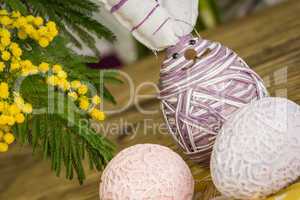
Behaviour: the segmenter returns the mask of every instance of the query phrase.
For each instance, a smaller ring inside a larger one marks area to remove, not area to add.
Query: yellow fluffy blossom
[[[7,133],[3,136],[3,140],[8,144],[12,144],[15,140],[15,138],[13,134],[11,133]]]
[[[3,112],[6,106],[5,105],[6,103],[2,101],[0,101],[0,112]]]
[[[21,75],[24,76],[33,75],[38,73],[38,67],[33,65],[28,65],[30,66],[25,66],[22,68],[22,72]]]
[[[0,85],[0,98],[4,99],[8,98],[9,94],[9,88],[7,83],[3,82],[1,82]]]
[[[54,22],[50,21],[45,25],[49,28],[50,32],[52,30],[56,30],[56,24]]]
[[[11,37],[11,33],[6,29],[1,28],[3,29],[1,29],[0,27],[0,36],[3,37]]]
[[[0,115],[0,125],[7,125],[9,121],[9,117],[6,115],[2,115],[4,114]]]
[[[68,96],[72,98],[73,101],[74,99],[74,101],[78,99],[78,96],[76,92],[72,91],[70,92],[68,92]]]
[[[39,40],[39,45],[44,48],[48,46],[49,46],[49,40],[47,38],[43,37]]]
[[[17,18],[21,17],[21,13],[18,11],[13,11],[11,15],[12,18]]]
[[[79,105],[82,110],[87,111],[90,105],[88,100],[86,99],[80,99]]]
[[[27,68],[29,68],[33,65],[31,61],[29,60],[24,60],[20,62],[22,67]]]
[[[39,36],[41,37],[45,36],[43,37],[47,37],[49,35],[48,28],[44,26],[42,27],[40,27],[37,32],[38,32]]]
[[[30,36],[31,38],[37,41],[39,41],[40,38],[38,33],[37,30],[36,30],[32,31],[32,32]]]
[[[12,70],[16,70],[20,68],[20,63],[16,61],[12,61],[10,65],[10,69]]]
[[[39,17],[35,17],[33,20],[34,25],[39,26],[43,25],[44,21],[43,18]]]
[[[13,42],[11,43],[9,48],[12,49],[20,48],[20,47],[17,43]]]
[[[5,101],[1,101],[0,104],[0,111],[3,113],[7,113],[8,105],[9,104]]]
[[[2,60],[6,61],[10,60],[11,56],[10,52],[6,51],[3,51],[1,56]]]
[[[42,62],[39,66],[39,71],[43,73],[45,73],[49,71],[49,64],[44,62]]]
[[[13,56],[18,57],[20,57],[22,55],[22,51],[21,48],[13,48],[11,51],[13,55]]]
[[[21,112],[20,108],[15,104],[13,104],[9,106],[9,112],[11,115],[15,115]]]
[[[30,15],[26,16],[26,18],[27,22],[31,23],[31,21],[32,23],[35,18],[33,15]]]
[[[5,125],[4,126],[0,126],[0,129],[5,132],[10,132],[11,130],[11,128],[9,126]]]
[[[0,143],[0,152],[3,153],[8,151],[8,144],[1,142]]]
[[[7,115],[3,115],[3,113],[0,117],[0,125],[7,125],[11,126],[15,124],[15,120],[13,116]]]
[[[52,86],[54,86],[58,85],[59,80],[57,76],[51,75],[53,76],[48,77],[46,81],[47,83],[48,84]]]
[[[101,111],[95,108],[96,109],[93,109],[90,113],[90,117],[91,115],[92,119],[99,121],[101,121],[105,120],[105,116],[104,112]]]
[[[35,29],[32,25],[28,24],[24,26],[24,30],[27,35],[31,35],[35,30]]]
[[[101,98],[97,95],[95,95],[92,99],[93,104],[96,104],[97,105],[101,103]]]
[[[77,89],[81,86],[81,82],[77,80],[71,82],[71,86],[73,89]]]
[[[25,116],[21,113],[19,113],[15,115],[15,121],[20,124],[24,122],[25,120]]]
[[[1,141],[4,135],[3,131],[0,130],[0,141]]]
[[[5,68],[5,63],[4,62],[0,62],[0,72],[3,72]]]
[[[6,117],[7,123],[9,126],[13,126],[15,123],[15,118],[13,116],[9,115],[7,116]]]
[[[17,28],[22,27],[24,27],[27,23],[27,22],[26,18],[22,16],[23,17],[20,17],[16,20]]]
[[[67,73],[64,71],[62,70],[58,72],[57,75],[59,78],[66,79],[67,77]]]
[[[58,33],[57,27],[55,23],[50,21],[50,22],[47,23],[46,26],[48,29],[50,33],[54,38]]]
[[[18,32],[18,37],[22,40],[28,39],[27,38],[28,36],[26,32],[22,30]]]
[[[6,46],[10,45],[11,41],[10,37],[2,37],[1,40],[1,45],[3,45],[3,47],[8,47]]]
[[[58,82],[58,87],[63,90],[66,91],[64,90],[69,90],[70,88],[71,87],[69,82],[65,79],[60,79],[59,77]]]
[[[9,25],[13,23],[12,19],[11,19],[7,16],[2,16],[0,19],[0,23],[5,26]]]
[[[62,71],[62,66],[57,64],[53,66],[52,71],[57,74],[58,73],[61,71]]]
[[[81,85],[78,89],[78,93],[81,95],[85,95],[88,91],[88,87],[85,85]]]

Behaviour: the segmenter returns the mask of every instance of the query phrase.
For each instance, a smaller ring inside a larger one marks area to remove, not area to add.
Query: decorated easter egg
[[[248,66],[236,53],[221,44],[198,38],[193,38],[191,35],[198,17],[198,0],[149,0],[145,1],[137,0],[98,0],[104,3],[105,6],[120,23],[129,30],[135,38],[153,51],[167,50],[167,57],[162,66],[160,80],[160,87],[161,91],[159,97],[162,102],[162,108],[165,120],[171,133],[187,155],[193,160],[207,166],[209,165],[210,157],[215,138],[224,123],[232,113],[253,100],[257,100],[268,95],[260,77],[253,71]]]
[[[194,189],[194,183],[192,175],[188,167],[181,157],[170,149],[159,145],[149,144],[142,144],[133,146],[122,151],[110,162],[104,171],[101,179],[100,190],[100,199],[103,200],[169,200],[192,200]]]
[[[211,172],[213,181],[218,189],[224,196],[237,199],[260,199],[275,193],[296,181],[300,176],[300,106],[284,98],[263,98],[244,107],[237,111],[224,125],[219,135],[216,140],[211,159]]]
[[[235,111],[254,100],[258,100],[268,95],[262,80],[236,53],[219,43],[206,40],[199,38],[194,38],[190,35],[181,38],[180,43],[167,49],[167,57],[162,66],[160,77],[160,96],[164,117],[170,131],[178,143],[183,148],[185,153],[193,160],[208,166],[214,141],[222,126]]]

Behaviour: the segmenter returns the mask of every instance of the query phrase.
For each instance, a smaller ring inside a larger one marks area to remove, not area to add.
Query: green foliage
[[[104,137],[104,133],[97,133],[91,128],[91,124],[86,113],[82,113],[62,92],[53,88],[49,89],[41,77],[36,75],[36,76],[27,77],[22,83],[20,92],[22,96],[27,102],[31,103],[34,109],[43,109],[38,113],[34,113],[26,118],[26,122],[21,125],[16,125],[14,132],[19,143],[32,145],[34,152],[43,154],[43,156],[51,161],[52,170],[59,176],[63,168],[65,168],[66,173],[66,178],[71,179],[76,175],[80,183],[83,183],[85,176],[83,164],[84,160],[88,161],[91,169],[102,170],[108,162],[113,156],[114,150],[114,146],[109,140]],[[14,41],[20,44],[23,51],[22,59],[30,59],[35,66],[43,62],[47,62],[51,64],[61,64],[69,76],[69,80],[79,80],[97,87],[94,92],[97,92],[104,99],[114,104],[117,102],[106,86],[108,84],[118,84],[122,83],[118,78],[118,73],[113,71],[99,70],[95,70],[88,67],[85,63],[94,63],[99,61],[93,57],[80,56],[67,47],[70,41],[80,47],[79,40],[72,33],[77,33],[80,38],[87,44],[96,51],[94,44],[95,40],[89,32],[94,32],[98,38],[103,37],[109,40],[113,40],[114,36],[111,32],[92,18],[92,11],[98,11],[98,7],[89,0],[0,0],[0,6],[10,10],[18,10],[24,15],[29,14],[38,15],[44,18],[55,21],[60,28],[60,35],[46,48],[42,48],[35,42],[29,39],[25,41],[14,38]]]
[[[7,3],[7,4],[11,9],[20,11],[23,14],[28,14],[27,9],[25,5],[25,4],[22,3],[21,0],[6,0],[3,2]]]
[[[31,13],[35,15],[38,15],[49,18],[57,23],[61,31],[66,38],[78,47],[82,47],[80,41],[74,34],[74,33],[88,46],[96,53],[99,54],[95,46],[95,39],[91,33],[93,33],[96,37],[100,38],[104,38],[110,41],[114,41],[115,37],[112,32],[92,17],[93,12],[99,12],[99,8],[97,4],[94,3],[90,0],[3,0],[8,7],[15,10],[19,10],[22,14],[26,14]]]
[[[21,84],[21,93],[25,100],[32,103],[34,108],[43,109],[36,114],[26,118],[25,124],[15,126],[14,132],[20,144],[31,144],[34,152],[42,153],[43,157],[51,160],[51,167],[58,177],[61,174],[62,166],[65,166],[66,176],[67,179],[72,179],[75,172],[79,181],[82,184],[85,178],[83,162],[87,155],[91,169],[103,170],[103,168],[113,156],[114,146],[104,136],[97,134],[94,130],[90,128],[90,122],[85,120],[86,116],[78,111],[72,101],[70,101],[60,92],[48,87],[44,82],[42,82],[39,76],[30,76]],[[51,96],[47,95],[50,90]]]
[[[110,143],[107,139],[90,128],[90,122],[86,120],[88,117],[85,113],[80,113],[76,106],[69,101],[61,92],[54,89],[50,90],[45,83],[38,76],[29,77],[22,83],[21,94],[27,102],[31,103],[35,109],[45,109],[39,114],[35,114],[22,125],[17,126],[15,131],[18,141],[23,144],[32,144],[34,151],[43,152],[44,158],[50,159],[52,163],[52,169],[58,177],[64,164],[66,171],[66,178],[72,179],[75,172],[81,185],[85,177],[82,163],[87,154],[91,169],[101,170],[113,156],[114,145]],[[23,49],[23,59],[28,59],[37,65],[42,62],[47,62],[51,64],[61,64],[68,73],[70,80],[80,80],[100,87],[95,88],[100,95],[105,99],[113,103],[116,103],[115,99],[106,87],[106,83],[122,83],[118,78],[118,73],[113,71],[105,71],[94,70],[86,66],[85,62],[96,62],[95,58],[80,56],[75,53],[66,47],[67,43],[63,37],[58,36],[46,49],[42,48],[37,44],[33,42],[29,44],[21,40],[17,41]]]
[[[200,0],[199,3],[199,17],[196,25],[196,29],[199,30],[203,30],[211,28],[217,26],[220,22],[221,24],[221,18],[220,11],[215,0]]]

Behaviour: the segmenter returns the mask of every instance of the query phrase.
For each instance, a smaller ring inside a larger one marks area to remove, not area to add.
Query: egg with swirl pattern
[[[283,98],[269,97],[252,103],[244,107],[235,113],[224,125],[215,143],[213,150],[211,162],[211,169],[212,179],[218,189],[224,196],[236,199],[263,199],[269,195],[273,194],[295,182],[300,176],[300,106],[293,102]]]

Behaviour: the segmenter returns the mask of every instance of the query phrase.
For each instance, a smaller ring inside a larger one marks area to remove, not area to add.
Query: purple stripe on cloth
[[[110,12],[113,13],[120,9],[128,0],[120,0],[118,3],[111,8]]]
[[[165,20],[163,22],[153,33],[154,36],[166,23],[170,20],[170,17]]]
[[[155,10],[161,5],[157,4],[156,5],[147,15],[139,24],[132,28],[131,32],[135,31],[136,30],[141,26],[142,26],[143,22],[144,24],[145,22],[155,11]]]

